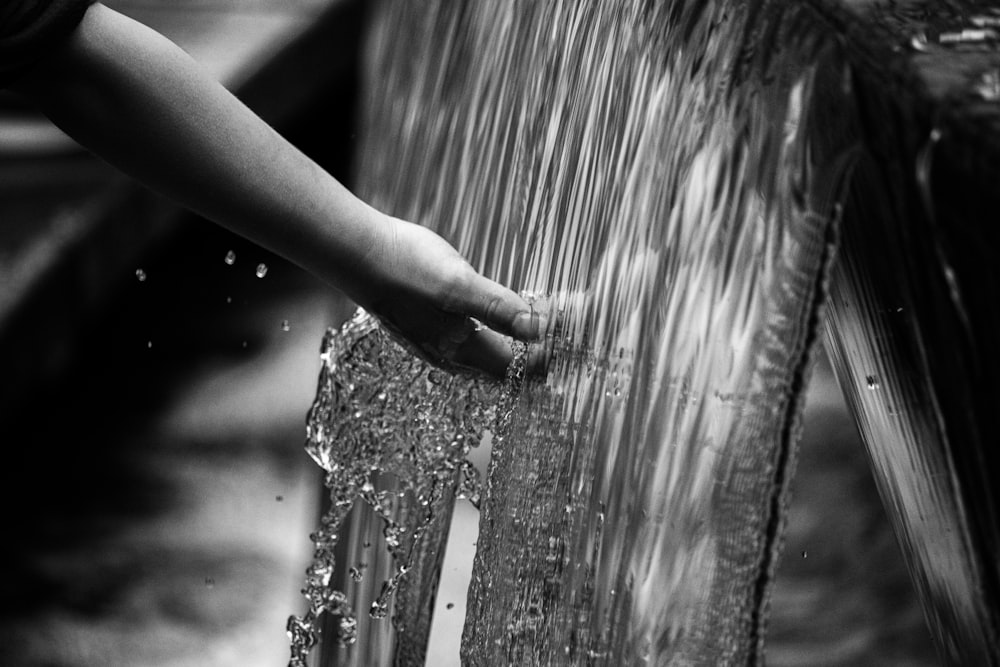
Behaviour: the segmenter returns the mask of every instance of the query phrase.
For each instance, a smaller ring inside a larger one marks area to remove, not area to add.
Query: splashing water
[[[369,56],[366,136],[359,170],[362,195],[393,214],[429,225],[449,239],[486,275],[508,285],[552,295],[551,365],[545,378],[527,383],[515,406],[507,439],[492,451],[462,649],[463,661],[472,664],[725,664],[759,659],[772,573],[778,553],[801,402],[834,245],[840,193],[852,160],[851,145],[816,131],[819,93],[841,89],[847,78],[834,44],[797,28],[795,9],[776,2],[447,2],[418,3],[378,3]]]
[[[339,639],[347,642],[359,632],[349,596],[333,589],[335,533],[357,496],[373,509],[394,562],[381,592],[426,579],[426,587],[393,615],[397,627],[413,636],[435,591],[434,558],[416,545],[446,510],[467,449],[484,426],[499,418],[486,486],[461,656],[467,664],[733,664],[760,661],[772,572],[778,555],[801,404],[832,257],[843,182],[852,165],[853,144],[837,135],[835,119],[823,118],[823,97],[850,82],[834,43],[801,28],[795,8],[783,3],[489,0],[477,2],[375,2],[366,76],[368,86],[359,193],[384,211],[430,226],[450,240],[482,273],[505,284],[549,296],[548,374],[525,380],[492,417],[484,407],[497,400],[488,386],[448,378],[390,346],[370,320],[358,319],[324,344],[324,366],[306,447],[328,473],[332,507],[324,516],[306,589],[310,610],[290,623],[294,665],[303,664],[324,614],[340,618]],[[419,664],[416,653],[397,658],[373,651],[353,664]],[[390,615],[388,594],[376,596],[374,616]],[[402,488],[405,502],[387,503]]]
[[[373,0],[358,193],[382,209],[429,226],[446,236],[485,274],[505,284],[554,296],[549,373],[512,394],[505,435],[494,448],[482,504],[480,534],[462,649],[467,664],[760,664],[771,579],[780,549],[787,485],[794,468],[798,413],[837,243],[845,187],[858,152],[912,144],[911,131],[925,132],[904,164],[885,167],[863,154],[860,202],[873,210],[844,229],[846,254],[867,257],[862,273],[893,266],[879,281],[886,304],[905,304],[907,322],[923,323],[899,349],[914,357],[905,364],[886,358],[886,322],[851,324],[878,303],[850,260],[840,264],[829,335],[842,368],[854,363],[849,392],[865,417],[875,461],[933,626],[955,662],[985,664],[995,653],[995,610],[997,534],[987,458],[990,427],[965,422],[972,404],[991,415],[992,374],[948,376],[968,361],[953,342],[975,334],[965,307],[981,297],[980,312],[994,313],[995,291],[973,289],[986,276],[979,243],[967,262],[951,264],[936,239],[953,223],[938,224],[929,179],[932,154],[948,160],[951,138],[925,126],[924,105],[890,99],[881,60],[848,35],[833,36],[827,3],[613,0],[588,2],[511,0],[395,2]],[[980,102],[996,100],[997,11],[966,3],[839,3],[890,31],[885,50],[905,54],[928,75],[944,72],[942,54],[966,54],[964,76],[924,78]],[[902,383],[895,370],[927,367],[931,348],[946,392]],[[437,583],[431,569],[410,568],[399,588],[420,579],[424,605]],[[408,604],[395,614],[400,627],[413,628],[428,607]],[[990,361],[996,335],[984,335],[971,358]],[[973,512],[961,505],[952,480],[970,484]],[[394,657],[374,649],[359,664],[385,664]],[[871,204],[906,196],[908,206]],[[964,183],[939,188],[965,195]],[[994,104],[969,107],[993,115]],[[448,513],[445,493],[436,516]]]
[[[479,487],[477,471],[465,456],[490,426],[499,442],[523,377],[525,347],[518,343],[505,384],[474,378],[452,376],[416,358],[392,341],[371,316],[361,310],[338,331],[328,331],[321,349],[322,367],[317,395],[307,420],[307,451],[326,472],[325,483],[330,493],[330,507],[321,520],[320,529],[311,536],[315,549],[303,592],[310,605],[304,617],[290,617],[287,627],[292,644],[290,666],[304,666],[310,650],[318,641],[322,614],[338,617],[336,641],[345,646],[357,640],[357,618],[349,595],[334,588],[335,556],[339,531],[357,499],[371,508],[382,524],[382,534],[395,568],[368,609],[371,618],[382,619],[388,615],[393,595],[414,564],[423,535],[440,513],[443,499],[457,487],[459,496],[478,502]],[[365,566],[348,568],[350,579],[361,583]],[[385,475],[393,477],[393,484],[384,484]]]

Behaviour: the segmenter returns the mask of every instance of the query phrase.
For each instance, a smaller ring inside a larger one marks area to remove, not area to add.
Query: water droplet
[[[245,341],[242,341],[241,346],[242,348],[246,348],[247,346],[247,341],[243,340]]]
[[[391,552],[399,547],[400,543],[400,538],[401,528],[393,525],[389,525],[384,528],[383,532],[387,546],[388,546]]]
[[[372,603],[369,613],[370,617],[374,619],[382,619],[386,617],[387,613],[387,609],[388,605],[377,601]]]
[[[289,321],[286,319],[281,321],[281,330],[285,332],[291,331],[290,330],[290,325]]]
[[[232,297],[228,296],[226,298],[226,302],[227,304],[231,304],[232,302]]]
[[[332,566],[326,562],[313,562],[307,570],[307,577],[312,580],[309,584],[314,584],[318,587],[325,587],[329,585],[333,572]]]
[[[866,382],[868,389],[873,391],[879,389],[880,385],[877,377],[873,375],[866,376]]]
[[[213,588],[215,584],[214,578],[210,577],[206,577],[204,581],[206,587],[209,588]]]
[[[284,499],[282,495],[277,495],[276,497],[275,495],[275,500],[278,502],[282,502]]]
[[[227,265],[233,265],[236,260],[236,255],[233,250],[229,250],[225,256],[224,260]]]
[[[446,604],[446,609],[450,610],[454,608],[455,604],[450,602]]]
[[[984,100],[990,102],[996,102],[1000,101],[1000,71],[994,69],[984,73],[979,77],[974,86],[975,92]]]
[[[353,644],[356,639],[357,631],[357,619],[353,616],[343,616],[340,621],[339,628],[340,635],[339,639],[342,645],[348,645]]]
[[[263,263],[259,263],[256,268],[256,275],[258,278],[262,278],[266,276],[268,269],[267,265]]]
[[[910,41],[910,47],[915,50],[921,52],[927,52],[929,48],[928,40],[927,36],[923,31],[913,36]]]
[[[298,648],[304,651],[300,657],[301,664],[305,666],[305,655],[312,646],[314,646],[317,640],[317,635],[311,624],[304,619],[293,616],[289,618],[286,628],[288,637],[292,642],[294,647]]]
[[[147,348],[150,349],[151,349],[152,345],[152,341],[150,340],[151,341],[147,341]]]
[[[807,551],[803,550],[801,553],[801,557],[804,559],[807,558]]]
[[[142,269],[140,268],[135,271],[136,278],[141,282],[145,282],[147,278],[147,273]]]

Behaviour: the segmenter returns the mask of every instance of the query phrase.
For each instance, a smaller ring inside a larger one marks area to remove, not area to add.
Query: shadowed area
[[[12,540],[4,552],[4,610],[0,662],[19,665],[196,664],[231,665],[278,664],[287,651],[283,620],[298,608],[297,594],[316,505],[316,471],[301,449],[304,410],[312,394],[318,365],[314,347],[325,326],[341,316],[329,292],[293,267],[200,221],[142,265],[144,280],[128,275],[108,310],[99,314],[79,333],[80,350],[59,382],[26,396],[18,413],[5,415],[4,432],[16,435],[3,467],[4,523]],[[265,278],[256,278],[256,266],[263,261],[269,267]],[[228,251],[239,258],[232,267],[223,261]]]
[[[288,656],[285,619],[300,608],[298,592],[317,506],[318,473],[301,448],[305,413],[315,389],[319,341],[326,326],[339,323],[349,308],[341,297],[292,265],[150,193],[58,137],[44,121],[14,100],[4,106],[0,148],[3,298],[0,302],[0,353],[5,371],[0,414],[6,447],[1,490],[5,540],[0,617],[0,665],[193,665],[280,665]],[[125,1],[111,4],[165,31],[305,151],[340,178],[347,178],[352,128],[353,47],[351,2],[293,2],[178,3]]]

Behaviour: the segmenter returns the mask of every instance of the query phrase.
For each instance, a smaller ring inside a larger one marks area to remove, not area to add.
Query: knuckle
[[[467,301],[466,296],[471,288],[471,283],[466,264],[458,262],[449,264],[442,270],[440,291],[442,298],[442,306],[445,311],[456,312],[462,309],[462,305]]]

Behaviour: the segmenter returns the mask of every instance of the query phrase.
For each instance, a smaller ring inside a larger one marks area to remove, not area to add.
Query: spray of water
[[[327,332],[321,350],[322,367],[316,399],[307,418],[307,451],[326,472],[325,485],[331,494],[318,531],[311,536],[315,548],[302,593],[310,605],[304,616],[289,618],[288,631],[292,646],[291,667],[305,667],[310,651],[317,644],[325,617],[333,620],[335,642],[349,646],[358,639],[358,609],[365,589],[357,585],[343,591],[337,587],[337,547],[345,521],[358,499],[378,518],[361,526],[378,525],[388,556],[369,576],[386,575],[367,613],[371,619],[387,617],[394,593],[411,570],[427,576],[423,539],[428,531],[438,534],[433,543],[444,541],[440,523],[446,523],[455,493],[477,505],[481,494],[477,470],[465,457],[489,426],[501,438],[511,414],[511,401],[520,391],[525,359],[525,346],[517,344],[506,382],[499,384],[476,378],[452,376],[425,363],[392,341],[372,317],[360,309],[340,330]],[[352,567],[340,567],[356,585],[362,583],[369,564],[359,560]],[[364,549],[369,549],[375,536],[366,530]]]

